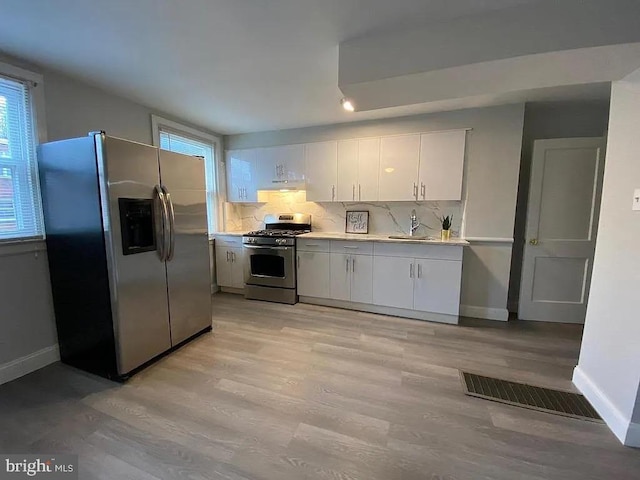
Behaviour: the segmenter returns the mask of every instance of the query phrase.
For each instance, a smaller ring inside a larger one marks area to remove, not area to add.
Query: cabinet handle
[[[226,252],[227,262],[231,261],[230,260],[230,252],[228,251]]]
[[[300,257],[298,254],[297,259],[297,268],[299,271],[300,265]]]
[[[351,262],[352,260],[352,273],[355,273],[355,259],[356,261],[355,257],[352,257]]]
[[[416,199],[417,201],[418,197],[418,187],[417,183],[414,183],[413,186],[413,195]]]
[[[355,184],[353,184],[352,187],[352,200],[355,201]]]
[[[361,186],[359,183],[358,188],[358,200],[361,201]]]
[[[426,186],[423,182],[421,185],[421,194],[424,201],[426,198]]]
[[[335,185],[332,185],[332,201],[335,201]]]
[[[412,262],[410,265],[410,278],[414,278],[414,266]]]
[[[349,257],[346,257],[346,271],[348,274],[349,270]]]
[[[359,247],[357,246],[350,246],[346,245],[348,246],[343,246],[344,249],[359,249]]]
[[[418,264],[417,275],[418,278],[421,278],[422,274],[422,271],[421,264]]]
[[[231,259],[232,263],[235,263],[235,252],[231,252]]]

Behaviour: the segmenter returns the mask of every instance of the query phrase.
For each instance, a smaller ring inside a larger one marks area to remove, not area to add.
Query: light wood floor
[[[79,453],[81,479],[271,479],[383,480],[442,479],[580,479],[640,479],[640,451],[621,446],[605,425],[570,419],[463,396],[457,369],[462,368],[552,387],[571,388],[570,377],[578,356],[581,330],[578,326],[513,322],[505,323],[467,320],[462,326],[449,326],[300,304],[291,306],[254,302],[227,294],[214,296],[216,329],[143,371],[123,387],[57,364],[0,387],[0,452]]]

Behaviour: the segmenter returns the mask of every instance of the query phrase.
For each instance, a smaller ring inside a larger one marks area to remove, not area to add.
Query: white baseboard
[[[0,365],[0,385],[6,383],[35,371],[59,360],[60,358],[58,344],[45,348],[14,360],[10,362]]]
[[[579,366],[575,366],[572,382],[587,399],[623,445],[640,447],[640,425],[634,424],[622,413],[584,372]]]
[[[460,305],[460,316],[502,321],[507,321],[509,317],[509,311],[505,308],[493,308],[468,305]]]

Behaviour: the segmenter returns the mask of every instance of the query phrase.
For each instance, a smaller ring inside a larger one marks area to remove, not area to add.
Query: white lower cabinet
[[[337,300],[349,301],[359,303],[372,303],[373,290],[373,257],[368,255],[354,255],[339,253],[331,253],[330,270],[331,268],[330,291],[330,298]]]
[[[299,251],[297,255],[297,285],[298,295],[305,296],[323,298],[329,298],[330,294],[330,254],[326,252],[310,251]]]
[[[298,246],[298,290],[300,296],[315,298],[317,303],[339,306],[424,319],[451,322],[459,313],[462,266],[462,247],[349,241],[300,239]]]
[[[414,295],[412,307],[416,310],[427,311],[437,313],[458,315],[459,311],[461,280],[461,271],[462,263],[458,261],[431,259],[415,259]]]
[[[377,305],[407,309],[413,309],[414,289],[414,280],[413,276],[414,264],[414,258],[397,257],[375,256],[373,264],[373,303]]]
[[[215,249],[216,255],[216,263],[217,283],[219,287],[244,288],[244,255],[242,247],[233,247],[222,245],[216,245]]]

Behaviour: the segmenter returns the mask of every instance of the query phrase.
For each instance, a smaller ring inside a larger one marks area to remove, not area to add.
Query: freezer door
[[[164,205],[155,187],[160,183],[157,148],[102,135],[96,135],[103,217],[113,309],[118,373],[122,376],[169,349],[171,345],[165,264],[163,260],[168,243],[165,232]]]
[[[171,232],[167,263],[166,261],[172,343],[175,345],[206,328],[211,327],[211,292],[210,253],[208,235],[204,160],[200,158],[159,150],[161,179],[169,203]]]

